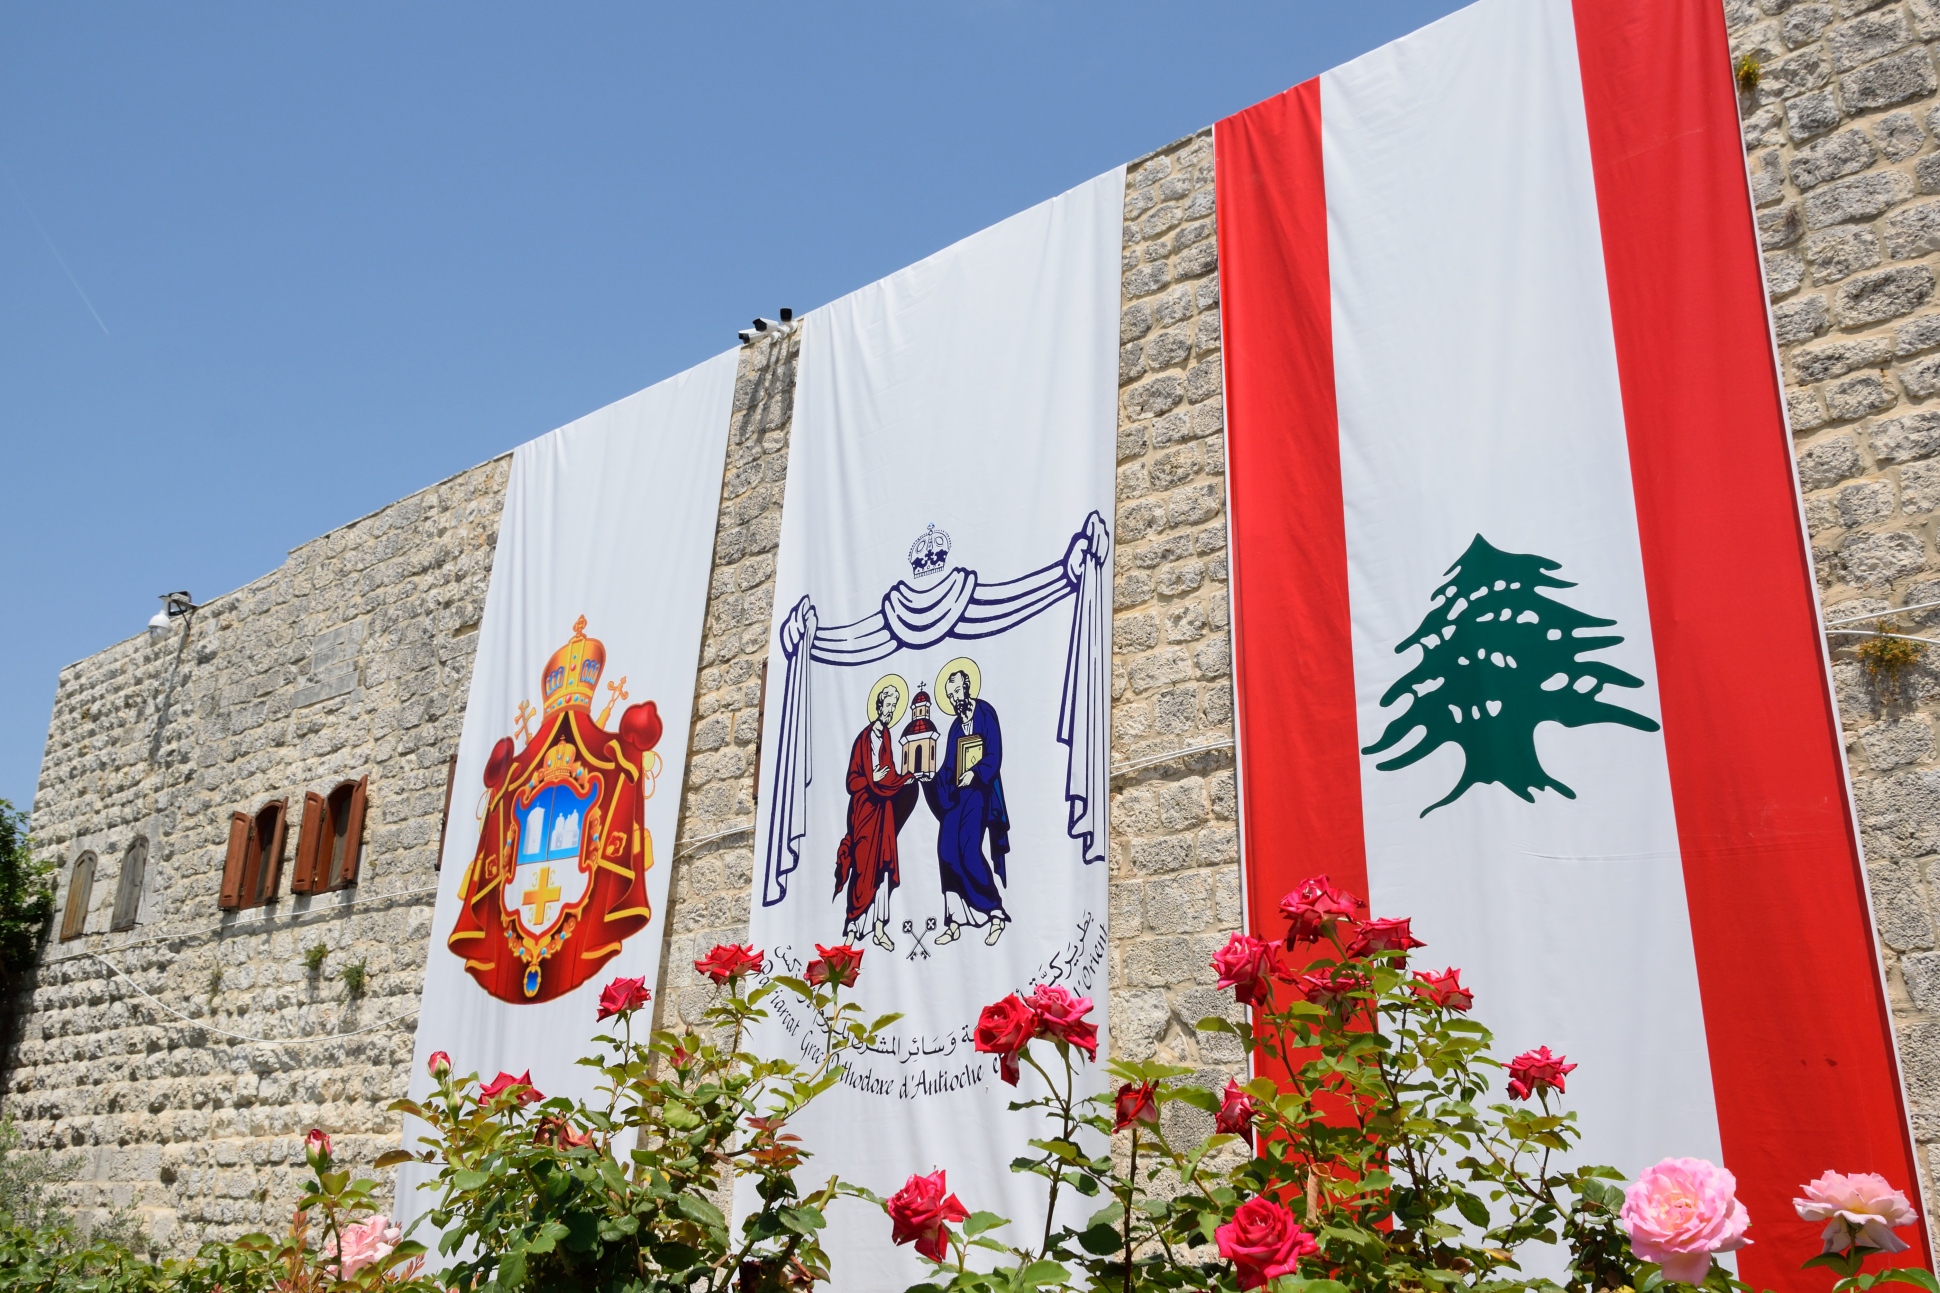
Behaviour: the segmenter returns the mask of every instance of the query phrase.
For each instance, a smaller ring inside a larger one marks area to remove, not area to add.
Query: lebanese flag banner
[[[869,1019],[900,1013],[871,1049],[840,1054],[841,1081],[788,1121],[814,1155],[807,1170],[891,1197],[914,1174],[944,1170],[950,1192],[1012,1221],[1000,1234],[1022,1244],[1044,1230],[1050,1183],[1009,1168],[1044,1131],[1038,1114],[1008,1107],[1050,1091],[1034,1067],[1007,1085],[997,1056],[974,1047],[980,1010],[1012,993],[1053,986],[1090,1000],[1100,1048],[1075,1077],[1080,1097],[1106,1091],[1111,546],[1118,394],[1117,357],[1125,170],[1120,166],[803,317],[766,689],[749,938],[767,953],[769,973],[801,976],[827,946],[861,948],[860,978],[844,995]],[[832,1208],[823,1246],[837,1256],[844,1293],[894,1293],[924,1280],[928,1268],[875,1207],[851,1199]],[[770,994],[748,1048],[812,1072],[826,1060],[826,1033],[798,996]],[[1064,1192],[1057,1219],[1079,1227],[1098,1205]],[[745,1176],[736,1203],[741,1216],[759,1205]]]
[[[731,350],[517,448],[512,459],[456,761],[408,1093],[421,1101],[437,1089],[425,1066],[432,1052],[448,1052],[455,1073],[526,1075],[544,1096],[591,1097],[598,1075],[575,1060],[594,1051],[598,996],[615,976],[658,981],[672,859],[738,357]],[[435,1169],[414,1162],[399,1167],[397,1209],[407,1222],[436,1206]],[[406,1117],[402,1147],[415,1151],[424,1127]],[[436,1235],[418,1234],[436,1251]]]
[[[1585,1132],[1580,1159],[1635,1173],[1666,1156],[1706,1157],[1735,1171],[1752,1223],[1738,1269],[1758,1287],[1821,1287],[1796,1268],[1819,1244],[1789,1200],[1821,1171],[1878,1172],[1910,1194],[1919,1187],[1850,802],[1765,304],[1722,16],[1716,0],[1486,0],[1216,126],[1247,922],[1263,938],[1283,934],[1279,898],[1314,872],[1368,895],[1374,915],[1414,917],[1417,967],[1460,966],[1503,1057],[1545,1044],[1579,1065],[1567,1085]],[[1905,1258],[1928,1262],[1923,1228]]]

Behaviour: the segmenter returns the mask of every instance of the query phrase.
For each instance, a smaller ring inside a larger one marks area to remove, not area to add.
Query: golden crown
[[[548,714],[565,707],[588,709],[595,697],[598,682],[605,663],[605,650],[602,643],[585,635],[586,619],[582,614],[575,623],[573,637],[548,659],[542,679],[542,712]]]

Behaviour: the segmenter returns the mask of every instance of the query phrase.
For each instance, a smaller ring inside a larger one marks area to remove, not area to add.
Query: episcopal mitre
[[[591,710],[606,657],[603,643],[584,635],[587,620],[580,616],[571,639],[545,665],[538,725],[517,753],[510,737],[497,741],[484,771],[488,797],[479,844],[460,889],[461,910],[447,945],[477,982],[494,997],[512,1004],[544,1002],[571,991],[600,970],[651,917],[645,875],[653,863],[651,838],[643,823],[644,800],[653,793],[662,724],[653,700],[627,707],[615,732],[603,727],[616,701],[625,698],[624,679],[608,684],[609,700],[596,720]],[[525,710],[522,703],[520,734],[525,737]]]

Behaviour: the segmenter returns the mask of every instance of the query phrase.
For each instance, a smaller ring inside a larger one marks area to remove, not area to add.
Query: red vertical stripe
[[[1248,928],[1269,939],[1285,933],[1277,903],[1301,878],[1323,871],[1361,896],[1367,893],[1333,348],[1319,82],[1313,80],[1218,123],[1215,129],[1217,214],[1221,266],[1235,651]]]
[[[1817,1248],[1816,1226],[1797,1220],[1789,1201],[1798,1186],[1826,1170],[1879,1172],[1911,1194],[1918,1185],[1839,752],[1841,735],[1827,680],[1764,302],[1722,12],[1714,0],[1573,1],[1676,814],[1724,1152],[1753,1220],[1742,1276],[1757,1286],[1823,1288],[1825,1276],[1796,1269]],[[1924,1226],[1907,1256],[1908,1262],[1928,1262]]]

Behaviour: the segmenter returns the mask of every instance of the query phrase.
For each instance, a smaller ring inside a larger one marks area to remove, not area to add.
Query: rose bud
[[[435,1051],[429,1058],[427,1064],[427,1072],[436,1079],[442,1079],[450,1072],[451,1064],[449,1055],[443,1051]]]
[[[1256,1113],[1253,1099],[1234,1079],[1230,1079],[1222,1094],[1220,1108],[1216,1117],[1215,1129],[1218,1133],[1239,1135],[1245,1139],[1249,1145],[1253,1143],[1253,1125]]]
[[[1118,1090],[1115,1100],[1115,1132],[1134,1124],[1156,1126],[1159,1121],[1159,1112],[1154,1097],[1155,1085],[1151,1083],[1135,1084],[1128,1082]]]
[[[604,988],[598,1003],[597,1020],[601,1021],[614,1016],[632,1012],[648,1004],[652,995],[645,985],[646,981],[644,976],[633,978],[617,977]]]
[[[306,1136],[306,1157],[313,1169],[320,1173],[329,1169],[332,1157],[332,1148],[329,1136],[319,1129],[312,1128]]]

